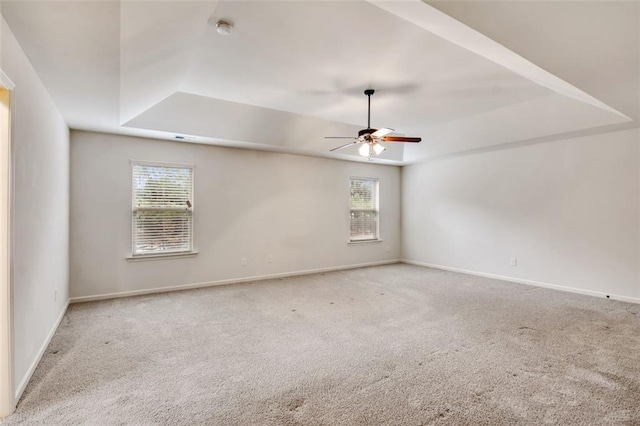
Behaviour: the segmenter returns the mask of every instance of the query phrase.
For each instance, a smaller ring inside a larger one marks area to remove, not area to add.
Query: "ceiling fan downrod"
[[[371,97],[375,92],[376,91],[372,89],[368,89],[364,91],[364,94],[368,96],[368,114],[367,125],[367,129],[371,129],[370,122],[371,102]]]

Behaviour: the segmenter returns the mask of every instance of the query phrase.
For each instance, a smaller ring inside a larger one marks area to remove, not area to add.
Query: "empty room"
[[[640,425],[640,1],[505,1],[351,0],[347,1],[143,0],[2,0],[0,12],[0,425]]]

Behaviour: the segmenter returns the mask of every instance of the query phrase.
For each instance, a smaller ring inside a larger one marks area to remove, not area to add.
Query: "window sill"
[[[379,243],[384,241],[381,239],[373,239],[371,240],[353,240],[348,241],[348,244],[355,244],[353,245],[372,243]]]
[[[136,256],[130,255],[126,257],[127,262],[133,262],[148,261],[168,259],[178,258],[193,257],[198,255],[198,251],[193,251],[189,252],[182,252],[174,253],[158,254],[138,255]]]

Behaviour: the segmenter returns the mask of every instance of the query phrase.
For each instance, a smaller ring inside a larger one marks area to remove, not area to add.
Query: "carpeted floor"
[[[5,420],[6,424],[67,424],[356,425],[496,425],[531,424],[640,425],[640,306],[403,264],[370,268],[75,305],[71,306],[14,415]]]

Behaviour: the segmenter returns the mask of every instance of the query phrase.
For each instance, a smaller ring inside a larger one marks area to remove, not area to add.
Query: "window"
[[[379,239],[378,231],[379,227],[378,196],[378,180],[373,178],[358,178],[352,177],[350,181],[350,241],[367,241]]]
[[[192,252],[193,247],[193,166],[163,165],[133,162],[132,167],[133,205],[132,222],[132,255],[137,256]]]

